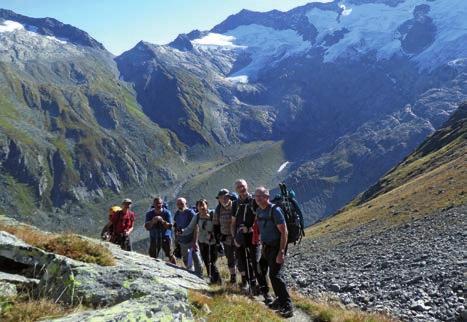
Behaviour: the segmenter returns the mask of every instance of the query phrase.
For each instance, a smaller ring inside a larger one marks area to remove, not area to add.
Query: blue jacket
[[[157,239],[165,237],[167,237],[171,238],[172,234],[172,229],[170,228],[166,229],[160,225],[155,225],[149,230],[151,239]],[[172,215],[170,211],[166,209],[162,209],[162,210],[161,214],[159,214],[164,220],[172,224],[173,224],[173,220]],[[151,220],[157,215],[155,211],[156,210],[152,210],[148,212],[147,211],[145,218],[145,223],[150,221]]]

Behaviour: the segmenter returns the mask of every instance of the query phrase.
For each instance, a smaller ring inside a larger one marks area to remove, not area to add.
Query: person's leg
[[[242,279],[242,283],[244,287],[247,281],[246,272],[246,267],[245,248],[243,247],[235,247],[235,255],[237,259],[238,270],[240,273]]]
[[[210,274],[210,261],[209,256],[210,258],[209,249],[209,245],[204,243],[199,243],[200,254],[206,268],[208,276],[211,277]]]
[[[248,271],[247,269],[248,279],[253,293],[257,285],[257,281],[256,277],[257,277],[254,270],[255,261],[255,257],[254,253],[255,249],[252,244],[247,246],[246,248],[245,246],[247,259]]]
[[[196,274],[201,277],[203,273],[202,262],[200,254],[199,246],[198,244],[198,248],[195,252],[195,250],[192,250],[192,256],[194,265],[194,269]]]
[[[225,240],[224,245],[225,254],[227,259],[227,262],[230,274],[230,283],[236,283],[236,262],[235,251],[235,247],[236,246],[232,245],[232,241],[231,237]]]
[[[150,257],[154,258],[158,257],[156,255],[156,240],[155,240],[151,238],[150,237],[150,242],[149,249],[148,253]]]
[[[172,264],[176,264],[176,260],[174,255],[172,254],[171,247],[172,242],[171,238],[167,237],[164,237],[162,246],[165,254],[169,260]]]
[[[259,266],[260,273],[264,278],[265,279],[260,282],[260,290],[264,298],[264,303],[269,306],[273,302],[272,298],[269,294],[269,287],[267,281],[268,265],[268,261],[264,254],[264,249],[262,249],[261,252],[258,266]],[[263,283],[264,280],[264,285]]]
[[[272,247],[267,249],[269,250],[266,255],[268,260],[269,272],[269,276],[271,281],[272,287],[281,307],[287,306],[291,306],[291,299],[286,287],[285,280],[283,276],[283,269],[284,265],[276,263],[276,258],[279,251],[279,247]]]
[[[188,265],[188,251],[191,247],[191,245],[190,244],[186,244],[180,243],[180,247],[182,259],[185,266],[188,270],[193,270],[192,264],[190,268]]]
[[[129,235],[127,238],[127,250],[131,252],[132,250],[132,245],[131,238]]]
[[[221,281],[219,271],[216,264],[218,257],[218,253],[216,245],[211,245],[210,250],[211,252],[210,257],[211,263],[210,267],[211,273],[211,282],[216,283],[220,283]]]
[[[264,294],[265,290],[267,287],[266,277],[262,273],[259,262],[261,257],[261,246],[259,245],[252,245],[251,249],[250,249],[253,273],[255,277],[258,284],[257,288],[256,293],[260,294],[258,293]]]
[[[128,236],[122,236],[120,240],[121,245],[121,249],[127,251],[132,251],[130,237]]]

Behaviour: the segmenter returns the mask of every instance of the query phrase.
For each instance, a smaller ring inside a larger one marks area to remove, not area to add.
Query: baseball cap
[[[217,199],[222,196],[227,195],[230,193],[229,190],[225,189],[221,189],[218,193],[216,197],[216,199]]]

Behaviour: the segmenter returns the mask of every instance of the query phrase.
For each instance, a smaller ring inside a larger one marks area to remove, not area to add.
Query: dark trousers
[[[202,259],[205,264],[208,273],[210,277],[211,282],[215,283],[220,281],[220,276],[216,263],[218,257],[218,253],[216,245],[210,245],[206,243],[199,243],[200,251]]]
[[[154,258],[158,258],[161,249],[163,250],[166,256],[170,259],[172,258],[171,245],[171,238],[167,237],[162,237],[164,238],[150,238],[149,256]]]
[[[223,235],[222,237],[222,241],[224,248],[224,252],[227,259],[227,264],[231,275],[235,275],[236,271],[237,262],[236,257],[236,252],[235,254],[236,249],[235,245],[233,243],[233,238],[230,236]]]
[[[122,234],[117,236],[116,236],[111,239],[111,242],[115,244],[120,245],[121,249],[124,250],[128,251],[132,251],[131,243],[130,238],[129,236],[126,236]]]
[[[278,245],[273,246],[263,245],[262,255],[260,261],[260,266],[263,277],[264,275],[265,277],[269,269],[269,276],[272,286],[274,292],[278,300],[281,305],[291,305],[291,299],[286,287],[285,280],[283,274],[283,268],[284,264],[280,264],[276,263],[276,258],[280,250],[280,246]],[[267,284],[266,286],[266,294],[268,291]]]
[[[267,284],[265,276],[262,272],[260,268],[259,262],[261,255],[261,246],[251,244],[251,241],[247,241],[247,246],[236,247],[236,254],[238,262],[238,268],[242,275],[242,281],[244,276],[251,284],[258,284],[261,292],[265,292],[267,289]]]

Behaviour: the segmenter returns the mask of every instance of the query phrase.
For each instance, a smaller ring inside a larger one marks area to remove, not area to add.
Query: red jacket
[[[131,228],[133,227],[135,219],[135,213],[129,210],[125,213],[122,211],[115,212],[112,216],[111,221],[113,225],[113,236],[117,236],[127,231]]]
[[[253,226],[252,227],[253,231],[252,240],[252,244],[254,245],[258,245],[260,242],[260,233],[259,228],[257,222],[257,220],[255,220],[255,222]]]

